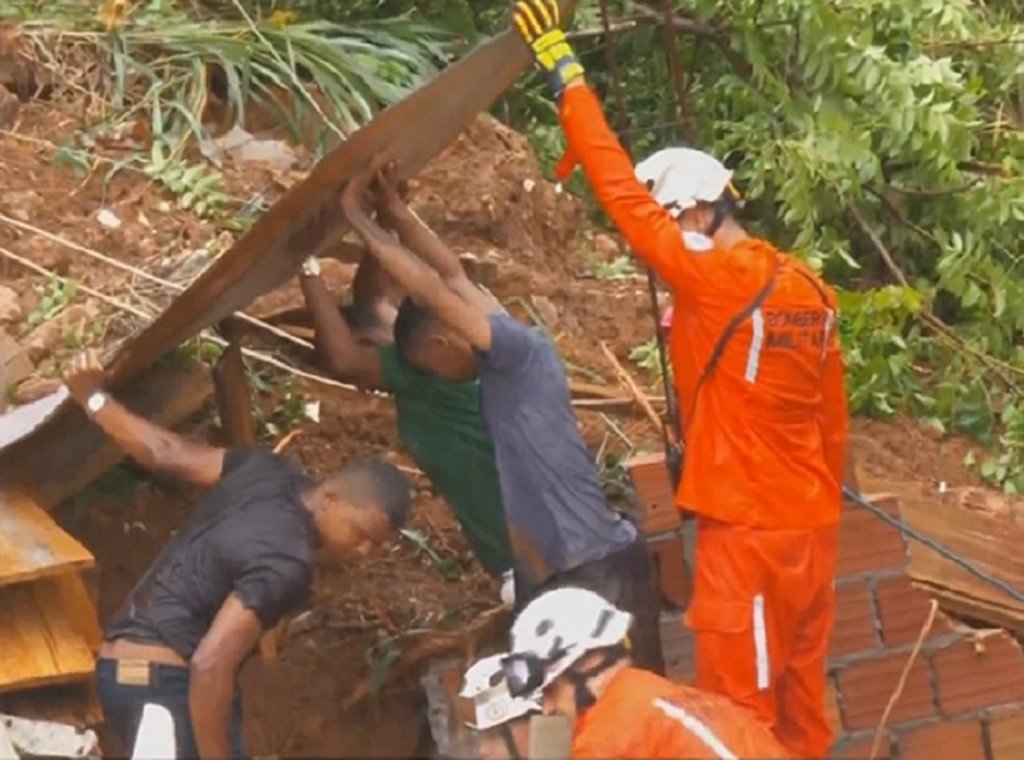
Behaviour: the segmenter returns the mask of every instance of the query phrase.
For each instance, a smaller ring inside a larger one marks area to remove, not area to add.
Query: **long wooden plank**
[[[981,570],[1024,592],[1024,555],[1019,550],[1024,543],[1024,501],[981,489],[955,489],[941,496],[917,492],[901,493],[901,512],[907,524],[954,552]],[[909,544],[910,561],[908,571],[913,581],[935,595],[952,612],[996,626],[1024,632],[1024,605],[993,585],[982,580],[920,543],[911,540]]]
[[[33,582],[0,587],[0,693],[43,685],[72,682],[90,678],[94,670],[93,652],[86,639],[76,626],[75,616],[64,606],[64,589],[57,578],[45,578]]]
[[[0,586],[93,566],[94,559],[91,553],[75,539],[60,528],[49,515],[21,490],[2,490],[0,494]]]

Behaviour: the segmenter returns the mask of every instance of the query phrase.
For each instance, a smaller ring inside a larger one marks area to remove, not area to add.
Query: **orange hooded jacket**
[[[842,360],[835,327],[836,297],[801,261],[751,237],[728,250],[688,245],[678,224],[637,179],[632,162],[615,137],[593,92],[583,84],[569,87],[560,101],[560,118],[570,148],[558,171],[564,177],[578,159],[601,204],[637,255],[651,267],[672,290],[674,311],[670,333],[670,350],[686,448],[684,473],[677,495],[677,504],[702,516],[730,524],[763,529],[812,529],[838,523],[849,422]],[[762,305],[741,322],[722,352],[715,372],[698,389],[698,381],[728,323],[749,307],[774,273],[774,283]]]

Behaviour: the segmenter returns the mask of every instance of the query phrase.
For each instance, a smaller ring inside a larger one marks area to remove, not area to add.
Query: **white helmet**
[[[472,701],[474,710],[474,720],[466,724],[480,732],[541,709],[539,694],[522,697],[514,697],[510,694],[502,663],[507,658],[507,654],[499,654],[477,660],[464,674],[463,685],[460,696]]]
[[[512,624],[510,653],[503,664],[510,691],[514,696],[539,693],[588,652],[625,643],[632,623],[632,615],[619,609],[594,592],[579,588],[563,587],[546,592],[529,603]]]
[[[719,199],[728,188],[735,195],[731,185],[732,173],[720,161],[708,154],[698,150],[686,148],[668,148],[656,152],[636,165],[635,173],[640,182],[645,184],[657,202],[664,207],[676,218],[684,211],[695,206],[700,202],[711,203]]]

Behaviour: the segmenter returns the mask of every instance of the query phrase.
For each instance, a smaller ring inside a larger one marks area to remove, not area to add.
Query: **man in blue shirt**
[[[379,176],[377,207],[385,225],[397,233],[400,243],[369,218],[363,206],[373,169],[347,185],[341,202],[346,215],[389,276],[407,293],[395,324],[395,345],[406,361],[423,371],[448,380],[463,381],[479,377],[481,416],[493,444],[506,520],[513,553],[517,606],[523,606],[540,592],[559,585],[583,586],[636,616],[631,639],[639,666],[660,672],[663,668],[658,621],[660,601],[650,552],[634,526],[611,509],[604,495],[596,466],[579,433],[564,368],[553,344],[540,332],[519,323],[470,281],[456,256],[405,205],[395,188],[383,175]]]

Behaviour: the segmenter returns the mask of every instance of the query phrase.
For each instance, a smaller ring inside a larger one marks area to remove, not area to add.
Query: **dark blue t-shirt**
[[[489,316],[493,340],[489,351],[480,353],[481,414],[494,446],[503,502],[518,573],[530,586],[542,583],[553,574],[601,558],[635,541],[636,528],[612,510],[604,495],[594,460],[584,443],[572,408],[570,391],[564,368],[554,345],[538,330],[527,327],[503,312]]]
[[[301,502],[301,492],[313,483],[294,463],[263,448],[245,448],[226,451],[221,479],[201,498],[193,515],[164,548],[105,630],[106,639],[129,637],[138,641],[164,643],[186,659],[190,658],[229,594],[236,593],[243,605],[257,614],[264,628],[272,628],[282,616],[306,601],[311,590],[318,539],[312,517]]]

